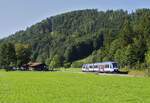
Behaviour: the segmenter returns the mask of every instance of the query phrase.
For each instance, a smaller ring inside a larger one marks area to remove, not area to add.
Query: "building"
[[[36,62],[32,63],[28,63],[28,66],[29,70],[42,71],[47,71],[48,69],[47,65],[45,63],[41,63]]]

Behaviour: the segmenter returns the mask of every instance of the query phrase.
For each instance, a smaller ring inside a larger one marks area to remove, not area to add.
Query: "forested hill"
[[[150,58],[149,54],[150,34],[150,9],[140,9],[130,14],[126,11],[120,10],[112,11],[114,10],[103,11],[99,11],[95,9],[84,10],[74,11],[54,16],[46,19],[28,28],[24,31],[19,31],[12,35],[7,38],[2,39],[0,42],[2,44],[6,42],[11,42],[15,44],[19,43],[26,44],[30,45],[32,51],[31,54],[31,61],[38,61],[45,62],[49,64],[57,62],[58,66],[70,66],[71,63],[76,66],[86,62],[93,62],[108,61],[113,60],[119,62],[123,66],[129,65],[130,66],[140,65],[144,65],[148,62]],[[74,62],[77,61],[79,62]]]

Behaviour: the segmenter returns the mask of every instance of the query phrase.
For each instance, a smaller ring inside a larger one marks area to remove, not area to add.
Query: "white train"
[[[118,64],[115,62],[100,62],[98,63],[84,64],[83,63],[82,70],[84,72],[117,72],[118,70]]]

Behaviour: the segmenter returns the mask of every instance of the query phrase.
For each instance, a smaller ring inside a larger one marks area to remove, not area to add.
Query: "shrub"
[[[71,66],[73,68],[81,68],[84,63],[83,62],[75,61],[77,62],[73,62]]]
[[[70,68],[71,64],[72,63],[64,63],[64,68]]]

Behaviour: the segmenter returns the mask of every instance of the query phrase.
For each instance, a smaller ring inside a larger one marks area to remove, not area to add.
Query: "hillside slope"
[[[149,29],[150,21],[149,17],[150,13],[150,9],[140,9],[133,13],[129,14],[126,11],[120,10],[115,11],[109,10],[105,12],[94,9],[84,10],[74,11],[54,16],[46,19],[28,28],[24,31],[19,31],[12,35],[7,38],[2,39],[0,42],[8,42],[30,44],[32,48],[32,52],[33,56],[36,52],[37,56],[36,61],[46,62],[46,60],[53,60],[54,57],[57,57],[61,61],[61,65],[64,65],[66,63],[71,63],[77,60],[82,59],[90,55],[88,62],[103,61],[112,60],[118,61],[122,65],[134,65],[138,63],[145,63],[145,54],[149,47],[149,35],[150,31]]]

